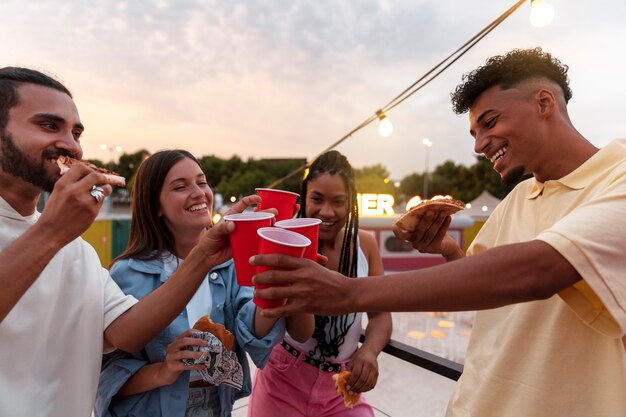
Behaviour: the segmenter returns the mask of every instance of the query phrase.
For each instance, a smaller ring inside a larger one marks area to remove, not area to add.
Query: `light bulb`
[[[544,0],[531,0],[530,22],[534,26],[539,28],[544,27],[551,23],[554,17],[555,12],[553,6],[548,3]]]
[[[379,123],[378,130],[380,135],[384,137],[386,137],[390,136],[393,132],[393,126],[392,124],[387,117],[382,111],[383,110],[378,110],[376,113],[379,119]]]

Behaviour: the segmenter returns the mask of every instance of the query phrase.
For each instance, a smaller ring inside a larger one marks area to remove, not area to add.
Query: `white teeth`
[[[206,210],[207,208],[207,204],[205,203],[201,204],[198,204],[191,207],[187,210],[193,212],[201,210]]]
[[[501,158],[501,157],[505,155],[507,151],[507,147],[504,147],[500,149],[491,157],[490,161],[493,163],[494,163]]]
[[[322,222],[321,224],[324,226],[331,226],[335,223],[331,222]]]

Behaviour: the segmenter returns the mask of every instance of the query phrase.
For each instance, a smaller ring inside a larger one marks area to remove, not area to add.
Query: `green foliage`
[[[134,177],[135,172],[143,160],[151,154],[145,149],[142,149],[132,154],[127,154],[125,153],[120,156],[118,164],[113,168],[113,170],[129,180]],[[130,180],[126,187],[130,190],[131,189],[130,184]]]
[[[274,178],[267,172],[256,169],[251,169],[249,170],[235,172],[232,176],[223,178],[217,187],[216,187],[223,196],[227,199],[233,196],[238,198],[255,193],[255,188],[260,187],[266,187]]]
[[[396,188],[392,181],[389,178],[389,172],[382,164],[377,164],[372,166],[368,166],[358,169],[354,169],[356,180],[356,186],[357,192],[362,192],[384,194],[390,194],[395,196],[397,192]]]
[[[244,162],[241,158],[236,155],[228,159],[223,159],[213,155],[199,157],[200,165],[214,191],[222,194],[226,200],[232,196],[240,197],[254,193],[256,187],[265,187],[277,180],[284,177],[304,164],[306,159],[266,159],[256,160],[251,158]],[[499,175],[493,169],[491,162],[480,155],[474,164],[468,167],[449,161],[435,167],[428,177],[428,196],[439,194],[450,195],[467,202],[473,200],[484,190],[501,199],[505,197],[512,188],[503,184]],[[415,195],[424,196],[424,173],[413,173],[403,178],[397,188],[389,178],[389,171],[381,164],[355,168],[356,183],[358,192],[393,194],[398,202],[405,201]],[[118,164],[111,164],[107,167],[127,178],[128,184],[127,188],[131,190],[135,172],[139,165],[150,153],[143,149],[132,154],[122,154]],[[296,192],[300,191],[302,173],[298,173],[278,184],[276,188]],[[89,160],[94,164],[104,166],[100,160]]]
[[[400,183],[399,191],[399,195],[400,199],[405,200],[415,195],[423,195],[424,176],[423,174],[413,173],[403,178]]]

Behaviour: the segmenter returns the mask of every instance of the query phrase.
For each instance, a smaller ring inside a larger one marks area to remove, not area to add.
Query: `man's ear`
[[[554,111],[556,103],[556,99],[554,95],[550,90],[546,89],[540,89],[536,94],[536,100],[540,114],[544,116],[550,116]]]

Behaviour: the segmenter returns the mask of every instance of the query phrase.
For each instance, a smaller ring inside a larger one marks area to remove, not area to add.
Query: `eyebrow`
[[[169,182],[169,185],[173,184],[180,181],[185,182],[187,178],[181,177],[180,178],[176,178]],[[201,173],[196,176],[196,179],[201,179],[199,178],[206,179],[206,175],[203,173]]]
[[[45,119],[57,122],[58,123],[63,124],[67,123],[65,119],[55,114],[49,113],[38,113],[33,116],[33,118]],[[81,123],[77,123],[72,127],[80,129],[82,131],[86,130],[85,129],[84,125]]]

